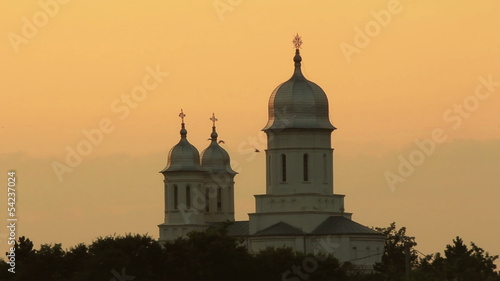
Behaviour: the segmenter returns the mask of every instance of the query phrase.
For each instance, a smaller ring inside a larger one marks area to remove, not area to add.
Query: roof
[[[249,221],[235,221],[227,227],[227,234],[230,236],[245,236],[249,235]]]
[[[169,150],[167,165],[161,172],[162,173],[168,172],[185,171],[205,171],[200,164],[200,156],[198,150],[192,145],[191,145],[187,139],[187,131],[183,122],[182,124],[182,128],[180,132],[181,136],[180,142],[173,147]]]
[[[295,65],[295,69],[291,78],[287,81],[279,85],[272,93],[268,105],[269,119],[267,124],[263,130],[304,129],[318,129],[335,130],[335,127],[330,123],[329,114],[328,98],[320,86],[306,79],[301,72],[301,58],[298,48],[294,57]]]
[[[280,222],[273,225],[258,232],[251,236],[272,236],[313,235],[354,235],[358,234],[365,235],[377,235],[384,236],[383,234],[344,217],[342,216],[330,216],[310,233],[303,232],[302,230],[284,222]],[[249,221],[236,221],[231,224],[227,228],[229,236],[249,236]]]
[[[384,235],[374,230],[353,221],[342,216],[330,216],[314,230],[311,234],[318,234],[323,235],[321,234],[334,235],[347,234]]]
[[[255,236],[273,236],[294,235],[301,235],[306,234],[300,229],[292,226],[288,224],[283,222],[279,222],[271,226],[256,233]]]
[[[230,166],[230,157],[226,150],[221,147],[217,141],[218,134],[217,134],[215,125],[213,127],[213,131],[210,138],[211,142],[209,146],[201,153],[201,166],[205,169],[211,172],[223,172],[234,175],[237,174]]]

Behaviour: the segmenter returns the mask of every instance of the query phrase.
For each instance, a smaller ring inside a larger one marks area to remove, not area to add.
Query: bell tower
[[[184,121],[185,115],[181,108],[179,116],[181,119],[180,141],[169,151],[167,166],[161,172],[164,176],[164,190],[165,214],[164,223],[159,225],[160,235],[159,241],[171,240],[184,235],[191,231],[201,231],[206,229],[203,204],[197,203],[205,198],[199,195],[203,193],[207,171],[202,168],[200,164],[200,156],[198,151],[187,139],[187,132]]]
[[[164,174],[165,214],[164,222],[159,225],[160,235],[159,241],[166,241],[181,237],[192,231],[202,231],[214,224],[230,221],[234,221],[234,178],[237,173],[230,167],[230,155],[219,145],[224,142],[218,138],[215,113],[210,119],[212,123],[212,129],[209,146],[202,152],[201,157],[197,149],[189,143],[184,119],[186,116],[182,110],[179,116],[181,120],[180,141],[170,150],[166,167],[160,173]]]
[[[287,194],[308,193],[333,194],[333,150],[331,146],[331,132],[336,128],[330,123],[329,116],[328,100],[324,91],[316,84],[306,79],[303,75],[301,69],[301,59],[300,50],[302,41],[297,34],[293,42],[295,46],[294,71],[291,78],[277,87],[272,93],[268,104],[269,120],[263,131],[268,135],[268,146],[266,153],[267,194]]]
[[[210,223],[213,222],[234,221],[234,178],[237,173],[231,167],[229,154],[219,145],[225,141],[218,141],[218,134],[216,130],[216,123],[218,120],[213,113],[211,119],[212,123],[212,132],[210,136],[210,145],[201,153],[201,166],[207,171],[205,191],[206,204],[205,211],[205,221]]]
[[[344,195],[334,194],[333,181],[333,149],[331,145],[331,133],[336,129],[331,123],[329,117],[329,107],[327,95],[317,84],[306,79],[302,73],[301,68],[302,58],[300,52],[302,41],[297,34],[293,41],[295,49],[294,68],[291,78],[276,87],[270,97],[268,107],[269,120],[263,130],[266,134],[268,146],[266,150],[266,194],[256,196],[256,213],[249,214],[250,218],[249,228],[251,236],[279,223],[284,223],[292,227],[296,227],[305,233],[309,233],[330,216],[340,216],[350,219],[352,214],[344,212]]]

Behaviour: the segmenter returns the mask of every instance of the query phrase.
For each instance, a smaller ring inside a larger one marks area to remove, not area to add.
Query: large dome
[[[267,124],[263,130],[304,129],[320,129],[335,130],[335,128],[330,122],[328,100],[324,91],[316,84],[306,79],[301,72],[301,57],[298,48],[294,57],[295,69],[291,78],[277,87],[272,93],[270,98],[268,107],[269,113],[269,119]]]
[[[213,131],[211,135],[211,142],[209,146],[202,152],[201,157],[201,166],[205,169],[212,172],[225,172],[231,174],[238,174],[230,167],[230,159],[229,155],[226,150],[221,147],[217,141],[218,134],[213,126]]]
[[[180,132],[181,136],[181,140],[169,151],[168,158],[168,162],[166,168],[161,171],[161,173],[167,172],[180,171],[204,171],[200,164],[200,156],[198,150],[192,145],[188,142],[187,137],[187,131],[184,126],[184,123],[182,123],[182,128]]]

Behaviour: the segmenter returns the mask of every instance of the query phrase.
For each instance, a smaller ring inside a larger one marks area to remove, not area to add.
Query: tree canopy
[[[410,280],[417,281],[500,281],[500,276],[494,261],[499,257],[490,255],[474,243],[468,247],[460,237],[456,237],[451,244],[447,245],[443,254],[438,253],[424,256],[415,249],[416,243],[414,237],[407,236],[405,227],[397,229],[394,222],[389,227],[376,229],[387,235],[384,254],[380,263],[375,265],[373,274],[362,273],[350,262],[339,262],[334,256],[317,256],[296,252],[289,248],[268,248],[257,253],[249,253],[242,240],[227,235],[225,227],[210,229],[203,232],[191,232],[186,237],[160,244],[153,238],[147,235],[132,235],[99,237],[88,245],[82,243],[65,250],[61,244],[43,244],[36,250],[32,241],[25,237],[20,237],[15,245],[16,255],[16,274],[6,271],[10,266],[4,260],[0,260],[0,280],[45,281],[67,281],[110,280],[114,281],[137,280],[215,281],[236,280],[242,281],[271,280],[298,281],[304,280],[319,281],[333,280],[344,281],[394,281],[405,280],[406,265],[409,264]]]

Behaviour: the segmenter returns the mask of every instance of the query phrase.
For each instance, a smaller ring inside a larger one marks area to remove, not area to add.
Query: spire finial
[[[303,42],[301,38],[298,34],[299,33],[297,33],[294,38],[292,42],[293,43],[296,50],[299,50],[300,49]]]
[[[187,130],[185,128],[184,117],[186,117],[186,116],[181,108],[181,111],[179,115],[179,116],[181,119],[181,131],[180,129],[181,138],[186,138],[187,132]]]
[[[216,118],[214,113],[213,113],[211,118],[209,119],[213,122],[213,126],[214,128],[217,120],[218,122],[218,119]]]
[[[184,117],[185,117],[187,116],[183,113],[183,109],[181,107],[181,113],[180,111],[179,117],[181,118],[181,122],[184,123]]]
[[[213,113],[211,118],[209,119],[211,120],[213,124],[212,128],[211,139],[214,142],[218,141],[217,140],[218,135],[216,131],[216,121],[218,121],[218,119],[216,118],[214,113]]]
[[[292,42],[294,44],[295,48],[295,55],[293,61],[294,59],[295,65],[295,70],[294,75],[302,75],[300,70],[301,64],[302,59],[300,55],[300,49],[303,42],[302,41],[301,37],[297,33],[294,38]]]

